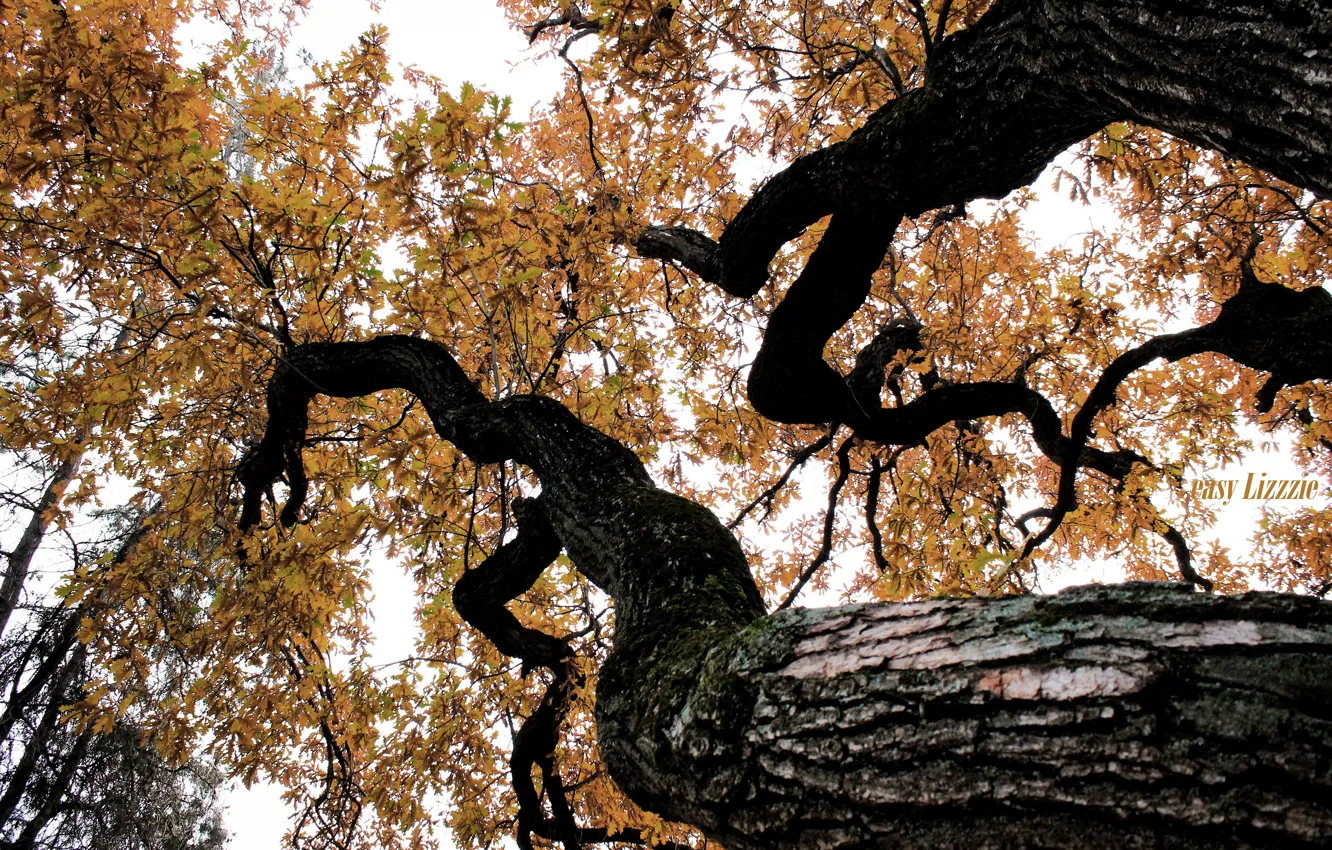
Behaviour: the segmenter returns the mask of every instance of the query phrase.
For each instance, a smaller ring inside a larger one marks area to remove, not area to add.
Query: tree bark
[[[978,23],[947,38],[934,50],[924,85],[885,104],[846,140],[808,154],[761,186],[716,240],[681,227],[649,228],[635,242],[640,256],[676,260],[735,297],[752,297],[767,281],[767,265],[781,247],[825,215],[833,218],[812,259],[771,314],[747,387],[754,410],[779,422],[814,424],[836,421],[851,425],[865,438],[900,446],[916,440],[921,427],[908,427],[932,411],[864,409],[847,389],[846,380],[821,356],[828,341],[861,306],[901,217],[1001,196],[1030,183],[1055,156],[1089,134],[1117,120],[1141,123],[1248,162],[1326,198],[1332,196],[1332,8],[1307,0],[1277,0],[1256,5],[1223,0],[1100,1],[997,0]],[[1038,432],[1048,403],[1004,386],[950,391],[973,396],[942,406],[972,408],[942,420],[1022,413]],[[1038,439],[1043,451],[1058,461],[1056,443]]]
[[[38,502],[33,508],[30,520],[14,549],[7,555],[7,569],[0,585],[0,637],[4,634],[11,616],[17,606],[33,560],[41,544],[51,520],[50,513],[56,506],[67,485],[77,470],[82,458],[80,452],[64,459],[57,467]]]
[[[1194,594],[1186,584],[1074,588],[1056,596],[858,606],[777,614],[715,644],[700,663],[668,642],[632,662],[614,656],[603,671],[598,696],[599,733],[610,773],[641,806],[699,826],[729,848],[1112,848],[1327,847],[1332,832],[1332,606],[1307,598],[1258,593],[1229,598]]]
[[[368,342],[302,345],[285,354],[270,383],[268,431],[237,472],[245,488],[241,528],[261,522],[262,494],[284,473],[292,489],[280,521],[296,523],[307,486],[301,458],[308,400],[318,393],[349,397],[402,387],[420,397],[439,433],[479,463],[515,459],[535,470],[549,527],[582,573],[613,597],[617,620],[614,647],[598,678],[597,732],[609,773],[642,807],[697,826],[730,848],[1312,848],[1332,845],[1332,603],[1270,593],[1216,598],[1161,584],[1077,589],[1056,596],[859,606],[767,616],[738,543],[707,509],[658,489],[632,453],[550,400],[527,395],[489,403],[436,342],[383,336]],[[637,241],[640,254],[677,260],[738,297],[755,293],[779,247],[829,212],[833,222],[804,272],[774,312],[749,384],[758,411],[783,421],[837,421],[896,433],[937,407],[945,420],[1009,411],[1027,414],[1040,430],[1052,414],[1013,384],[934,389],[913,411],[854,411],[848,404],[867,395],[863,374],[851,386],[821,360],[827,339],[860,305],[901,215],[1006,193],[1030,181],[1061,150],[1111,121],[1137,120],[1251,162],[1327,197],[1332,189],[1332,8],[1311,2],[997,0],[980,22],[936,48],[924,87],[891,102],[844,142],[802,158],[756,193],[718,241],[682,228],[652,228]],[[1280,353],[1267,326],[1247,313],[1213,349],[1272,370],[1275,382],[1322,375],[1327,364]],[[1061,434],[1056,417],[1042,448],[1111,466],[1133,460],[1092,451]],[[1318,354],[1320,301],[1291,315]],[[1288,302],[1253,282],[1240,297],[1281,308]],[[864,369],[882,368],[884,352],[868,352]]]
[[[844,141],[805,155],[760,188],[725,230],[718,243],[683,228],[650,229],[639,242],[640,254],[678,259],[738,298],[753,295],[765,282],[767,264],[781,247],[823,216],[846,212],[891,233],[900,218],[981,198],[997,198],[1031,182],[1055,156],[1094,131],[1119,120],[1140,123],[1253,164],[1325,198],[1332,197],[1332,8],[1313,0],[1276,0],[1247,4],[1232,0],[996,0],[979,22],[944,39],[933,53],[924,85],[885,104]]]

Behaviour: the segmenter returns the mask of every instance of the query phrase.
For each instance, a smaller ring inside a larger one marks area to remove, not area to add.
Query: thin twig
[[[820,549],[813,560],[802,572],[798,580],[781,604],[777,607],[777,611],[784,610],[790,606],[801,591],[822,565],[830,559],[836,511],[841,492],[850,474],[850,451],[856,439],[854,435],[845,440],[839,448],[837,454],[839,465],[838,476],[830,490],[827,510],[825,515],[823,539]]]
[[[733,530],[761,503],[765,504],[765,513],[760,522],[766,521],[771,512],[774,500],[779,491],[787,484],[792,474],[815,454],[830,445],[839,426],[835,422],[826,434],[818,440],[806,446],[794,455],[791,463],[779,479],[751,502],[733,519],[727,525],[728,530]]]

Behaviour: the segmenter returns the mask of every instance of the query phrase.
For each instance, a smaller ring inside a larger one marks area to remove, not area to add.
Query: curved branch
[[[834,216],[808,263],[769,317],[762,344],[750,369],[747,391],[755,410],[772,420],[794,424],[811,424],[838,421],[854,425],[865,417],[852,415],[847,380],[823,359],[822,352],[831,336],[851,318],[870,292],[871,279],[886,254],[892,234],[855,216]]]
[[[527,36],[529,44],[533,44],[548,29],[567,25],[576,35],[591,32],[598,32],[601,28],[601,23],[599,19],[588,19],[576,3],[571,3],[560,14],[554,15],[523,28],[523,32]]]
[[[894,410],[877,410],[877,391],[855,375],[848,381],[823,360],[823,347],[863,302],[901,215],[1003,195],[1031,181],[1060,151],[1110,122],[1132,120],[1242,159],[1326,197],[1332,196],[1332,86],[1327,64],[1332,51],[1332,12],[1319,5],[1290,1],[1243,9],[1222,0],[1161,4],[997,0],[977,24],[943,39],[933,50],[926,84],[882,106],[846,140],[801,157],[759,189],[716,241],[686,228],[649,228],[638,240],[640,255],[678,261],[736,297],[752,297],[767,281],[767,265],[781,247],[825,215],[833,220],[800,276],[773,312],[748,382],[749,399],[761,415],[785,423],[847,422],[864,438],[906,444],[953,419],[1018,413],[1030,419],[1040,451],[1070,469],[1081,463],[1120,478],[1142,457],[1126,452],[1107,454],[1085,447],[1085,436],[1068,445],[1049,401],[1025,387],[985,384],[938,389]],[[1259,394],[1259,409],[1267,409],[1282,386],[1308,379],[1310,364],[1280,364]],[[1245,364],[1274,362],[1270,336],[1230,342],[1225,353]],[[1241,67],[1254,76],[1241,87],[1226,84]],[[1071,505],[1071,481],[1061,485],[1060,504]]]
[[[519,458],[537,473],[549,526],[582,572],[613,595],[618,620],[614,646],[599,675],[596,717],[607,771],[635,802],[670,819],[686,821],[738,850],[830,846],[938,847],[983,834],[993,847],[1059,843],[1105,849],[1139,846],[1212,847],[1238,834],[1253,847],[1311,846],[1332,827],[1330,757],[1322,734],[1325,678],[1312,674],[1332,659],[1332,606],[1312,600],[1256,593],[1242,598],[1208,598],[1138,587],[1093,589],[1059,596],[787,611],[767,619],[738,545],[709,511],[655,488],[632,452],[577,421],[562,405],[532,396],[486,403],[441,345],[411,338],[387,337],[362,343],[298,346],[273,376],[268,433],[242,465],[249,502],[268,488],[284,464],[299,463],[299,422],[314,391],[340,396],[402,386],[416,393],[442,433],[482,459]],[[528,516],[511,552],[526,551],[519,575],[552,552],[556,542]],[[619,834],[584,830],[553,836],[562,841],[620,840]],[[1136,805],[1145,798],[1162,803],[1145,820]],[[1079,767],[1052,775],[1051,762]]]
[[[529,590],[540,575],[559,555],[562,545],[551,526],[539,499],[514,499],[512,507],[517,524],[517,534],[477,567],[464,573],[456,582],[453,591],[454,607],[465,621],[480,632],[504,654],[524,661],[524,672],[532,667],[544,667],[555,673],[572,654],[565,641],[522,625],[503,605]]]
[[[441,344],[411,337],[388,335],[361,342],[315,343],[298,346],[279,363],[267,388],[269,419],[264,438],[240,462],[236,476],[244,488],[240,528],[246,531],[259,523],[263,494],[281,474],[304,483],[302,453],[309,401],[316,393],[351,398],[390,389],[405,389],[419,398],[438,433],[479,464],[515,460],[532,468],[539,479],[551,524],[579,571],[616,599],[617,625],[622,632],[657,619],[674,605],[685,612],[701,606],[708,621],[747,623],[765,611],[739,544],[708,509],[657,488],[640,460],[621,443],[584,424],[557,401],[537,396],[516,396],[490,403]],[[673,590],[681,583],[699,583],[720,573],[728,578],[707,599],[692,599]],[[294,483],[279,519],[294,523],[307,488]],[[649,570],[640,565],[645,557],[653,564]]]
[[[308,344],[295,347],[276,367],[268,388],[269,419],[264,437],[241,461],[236,476],[244,488],[241,528],[248,531],[259,523],[263,495],[284,472],[290,484],[290,496],[280,513],[282,523],[295,523],[308,488],[302,462],[308,404],[316,394],[350,398],[393,388],[409,390],[420,400],[438,432],[478,463],[518,460],[534,469],[542,487],[542,500],[515,503],[520,533],[477,569],[463,576],[454,592],[457,609],[503,651],[552,670],[555,677],[538,708],[515,737],[511,766],[520,800],[520,837],[528,843],[532,834],[560,840],[569,848],[596,840],[634,840],[628,831],[599,839],[574,824],[552,756],[559,722],[572,684],[571,653],[562,640],[522,627],[502,603],[526,589],[564,545],[579,570],[616,599],[617,631],[614,655],[633,667],[678,636],[680,622],[731,633],[765,614],[763,604],[739,545],[709,510],[656,488],[641,463],[626,447],[582,423],[558,402],[535,396],[518,396],[491,404],[439,343],[403,336],[385,336],[362,342]],[[530,772],[532,763],[541,767],[554,816],[553,824],[543,819]]]
[[[1271,3],[1243,10],[1223,0],[1148,5],[1130,0],[1099,3],[1052,0],[997,0],[977,24],[943,39],[933,52],[926,84],[880,107],[850,138],[802,157],[759,189],[715,242],[712,280],[728,293],[747,298],[765,284],[768,264],[782,246],[825,215],[844,212],[871,219],[879,229],[891,230],[902,211],[910,215],[979,198],[998,198],[1031,181],[1058,153],[1100,128],[1121,120],[1143,124],[1243,160],[1325,197],[1332,197],[1332,86],[1328,85],[1327,58],[1332,47],[1332,16],[1320,5],[1293,2]],[[1245,68],[1245,85],[1228,85]]]
[[[865,438],[892,445],[910,445],[923,441],[929,434],[950,422],[1014,414],[1023,416],[1031,425],[1033,439],[1042,453],[1056,462],[1066,462],[1095,469],[1113,478],[1122,478],[1130,472],[1134,464],[1147,464],[1148,460],[1138,453],[1127,450],[1107,452],[1086,445],[1077,451],[1063,435],[1060,418],[1048,400],[1036,391],[1020,385],[1000,382],[976,382],[942,387],[923,394],[902,407],[881,409],[873,414],[869,422],[857,429],[857,434]]]
[[[1171,547],[1175,556],[1179,570],[1185,581],[1192,586],[1200,587],[1204,591],[1210,593],[1214,588],[1213,582],[1199,575],[1193,567],[1191,555],[1187,541],[1177,529],[1162,519],[1158,519],[1157,531]]]
[[[412,337],[386,336],[361,343],[312,343],[296,347],[280,359],[267,390],[268,425],[260,443],[249,451],[238,466],[236,476],[244,491],[239,527],[244,532],[260,522],[263,493],[285,473],[289,487],[289,498],[279,517],[283,525],[295,524],[308,489],[301,453],[308,424],[308,403],[317,393],[352,398],[392,388],[408,389],[421,400],[440,435],[458,444],[467,453],[489,456],[486,447],[469,438],[479,436],[458,428],[458,414],[488,401],[442,346]]]
[[[579,848],[578,832],[554,758],[561,723],[579,678],[572,651],[565,641],[523,625],[503,606],[531,588],[541,573],[557,558],[562,546],[538,500],[516,499],[512,505],[518,533],[476,568],[463,574],[454,585],[452,597],[457,613],[506,655],[521,659],[524,675],[534,666],[551,670],[552,678],[537,709],[525,721],[514,736],[509,768],[518,802],[518,845],[530,850],[532,833],[560,840],[568,850]],[[531,772],[534,765],[542,770],[544,788],[550,800],[554,823],[546,822]]]
[[[871,277],[885,256],[891,235],[863,218],[835,215],[803,271],[772,313],[748,380],[748,396],[755,409],[767,418],[791,424],[847,423],[856,429],[857,436],[889,445],[912,445],[951,421],[1011,414],[1027,417],[1039,450],[1058,463],[1069,454],[1058,413],[1042,394],[1017,384],[990,382],[936,386],[902,407],[881,408],[878,397],[886,366],[899,351],[920,349],[919,324],[907,319],[889,323],[861,352],[850,377],[843,377],[823,359],[823,349],[832,335],[856,312],[869,292]],[[1135,463],[1146,463],[1146,459],[1134,452],[1106,452],[1090,447],[1072,453],[1079,462],[1117,479],[1127,474]]]

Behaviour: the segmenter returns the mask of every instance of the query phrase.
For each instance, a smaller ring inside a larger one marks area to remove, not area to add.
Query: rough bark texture
[[[1055,596],[849,607],[778,614],[713,648],[706,659],[668,677],[685,685],[662,687],[665,677],[607,665],[599,691],[598,726],[611,774],[639,801],[654,810],[701,826],[731,848],[1326,847],[1332,832],[1332,607],[1312,599],[1266,594],[1217,597],[1191,593],[1187,586],[1141,585],[1078,588]],[[669,652],[663,649],[650,672],[673,667]]]
[[[880,107],[849,139],[805,156],[766,183],[727,228],[711,252],[701,235],[678,228],[651,230],[639,247],[643,255],[679,258],[735,296],[752,296],[766,281],[766,266],[779,248],[821,217],[843,211],[878,219],[879,229],[894,229],[898,218],[985,197],[1000,197],[1030,182],[1056,155],[1097,129],[1120,120],[1145,124],[1253,164],[1328,198],[1332,189],[1332,9],[1312,0],[1272,0],[1260,4],[1219,0],[1080,0],[998,0],[978,23],[945,39],[934,51],[926,84]]]
[[[386,336],[368,342],[299,346],[270,383],[268,434],[242,467],[247,519],[257,520],[259,495],[280,472],[299,483],[305,406],[314,394],[357,395],[400,386],[419,394],[440,432],[482,460],[517,458],[540,476],[544,511],[577,567],[614,597],[618,620],[614,649],[601,673],[596,714],[608,772],[641,806],[695,825],[733,848],[816,847],[1327,847],[1332,818],[1332,603],[1272,594],[1214,598],[1159,584],[1083,589],[1051,597],[858,606],[766,616],[737,542],[706,509],[657,489],[633,454],[545,398],[523,397],[487,403],[436,342]],[[300,502],[291,502],[283,513],[294,520]]]

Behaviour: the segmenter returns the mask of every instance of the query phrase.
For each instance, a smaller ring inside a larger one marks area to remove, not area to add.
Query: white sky
[[[381,23],[389,29],[388,55],[399,65],[413,65],[438,77],[453,89],[465,81],[513,99],[515,120],[523,120],[533,107],[555,95],[561,86],[562,66],[555,60],[532,60],[524,36],[509,29],[500,11],[487,3],[453,0],[385,0],[376,14],[366,0],[314,0],[312,11],[294,35],[286,57],[294,79],[303,77],[296,57],[302,48],[321,61],[337,58],[371,23]],[[376,571],[374,581],[375,601],[370,605],[376,626],[375,663],[383,663],[411,656],[416,633],[413,582],[402,567],[386,563]],[[227,828],[232,834],[232,846],[241,850],[279,850],[291,810],[281,801],[277,787],[260,783],[248,790],[235,786],[228,794]],[[1109,230],[1113,220],[1107,208],[1071,203],[1063,194],[1052,190],[1048,173],[1033,184],[1041,199],[1023,217],[1043,248],[1078,241],[1096,225]],[[1262,503],[1237,500],[1220,510],[1218,526],[1225,530],[1224,541],[1238,550],[1258,524]],[[1245,472],[1254,471],[1285,478],[1302,477],[1285,453],[1255,456],[1217,476],[1243,479]],[[1080,564],[1043,577],[1046,592],[1093,580],[1112,581],[1120,576],[1101,565]],[[818,604],[822,599],[802,597],[804,604]],[[813,499],[826,500],[826,492],[817,492]]]

